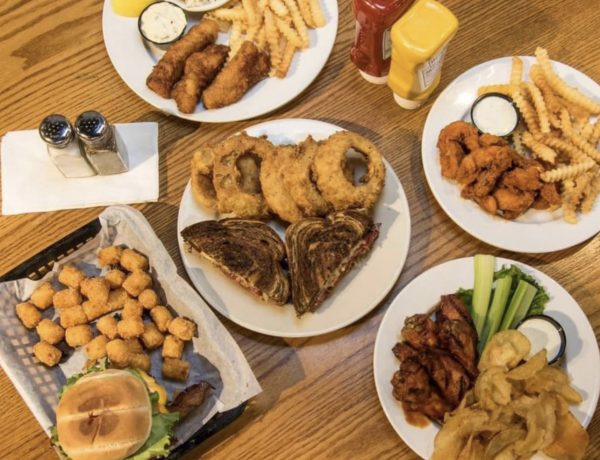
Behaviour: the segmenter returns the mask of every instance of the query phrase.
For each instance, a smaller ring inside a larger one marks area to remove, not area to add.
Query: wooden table
[[[0,135],[12,130],[34,129],[45,115],[57,111],[73,119],[82,111],[93,107],[117,122],[156,121],[160,123],[160,202],[137,206],[146,216],[183,274],[176,238],[176,221],[180,196],[189,177],[189,162],[192,151],[206,141],[217,140],[260,121],[289,117],[303,117],[324,120],[364,134],[376,142],[396,171],[408,196],[412,218],[411,248],[404,271],[390,295],[378,308],[350,327],[321,337],[288,340],[255,334],[221,318],[245,353],[264,389],[239,420],[187,456],[221,459],[330,458],[414,459],[415,455],[402,442],[387,421],[376,396],[372,372],[373,344],[380,321],[394,295],[419,273],[443,261],[482,252],[514,258],[539,268],[563,285],[579,303],[599,334],[600,237],[570,249],[547,255],[512,254],[481,243],[457,227],[438,206],[426,184],[420,161],[420,137],[428,110],[439,89],[425,106],[413,112],[401,110],[394,102],[388,88],[371,85],[362,80],[347,57],[355,29],[349,0],[340,1],[340,25],[333,53],[318,79],[297,99],[269,116],[246,122],[216,125],[191,123],[162,114],[138,98],[120,79],[108,59],[102,40],[100,0],[17,1],[8,0],[0,8]],[[600,12],[595,1],[509,0],[495,2],[447,0],[443,2],[458,16],[461,26],[447,53],[440,89],[465,70],[488,59],[515,54],[532,54],[537,44],[547,47],[552,57],[575,67],[598,81],[600,76]],[[1,274],[98,215],[100,208],[0,217]],[[0,371],[0,451],[3,458],[35,459],[54,458],[50,443],[4,373]],[[596,416],[589,428],[591,439],[588,458],[600,458],[600,419]]]

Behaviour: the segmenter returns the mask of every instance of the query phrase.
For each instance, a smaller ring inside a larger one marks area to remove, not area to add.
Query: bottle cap
[[[375,84],[382,85],[387,83],[388,77],[387,75],[379,77],[371,75],[361,70],[359,70],[360,75],[366,80],[370,83]]]
[[[73,137],[73,127],[66,117],[58,114],[53,114],[46,117],[40,124],[38,129],[40,136],[44,142],[53,147],[62,148],[66,147],[71,141]]]
[[[403,108],[409,110],[413,110],[418,108],[422,106],[425,101],[424,99],[422,100],[413,100],[404,98],[394,93],[394,99],[397,104]]]

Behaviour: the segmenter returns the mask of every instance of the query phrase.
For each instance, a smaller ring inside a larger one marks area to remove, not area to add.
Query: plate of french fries
[[[600,85],[573,67],[550,59],[547,50],[537,47],[534,56],[511,56],[488,61],[470,69],[454,80],[439,96],[433,105],[427,119],[422,138],[422,157],[425,174],[432,192],[443,209],[461,228],[482,241],[497,247],[517,252],[542,253],[561,250],[584,242],[600,231],[600,152],[599,148],[600,132]],[[441,130],[456,121],[471,122],[470,112],[473,102],[480,96],[487,93],[498,93],[510,97],[518,110],[520,120],[517,129],[503,140],[526,162],[534,163],[541,171],[536,179],[544,185],[550,185],[557,191],[558,203],[540,210],[531,207],[517,217],[510,219],[488,213],[473,200],[463,198],[464,194],[456,182],[443,177],[440,167],[440,151],[437,145]]]
[[[169,98],[159,95],[147,86],[147,79],[153,68],[168,51],[168,47],[158,47],[144,40],[138,31],[138,18],[119,17],[112,10],[109,0],[105,0],[103,12],[103,33],[105,45],[113,66],[126,84],[140,97],[163,112],[193,121],[218,123],[245,120],[268,113],[284,105],[302,93],[318,75],[327,62],[336,38],[338,22],[338,6],[336,0],[232,0],[215,9],[218,2],[209,2],[212,9],[199,14],[188,1],[187,32],[196,24],[205,19],[212,19],[218,23],[219,31],[216,44],[229,46],[229,51],[222,68],[206,89],[210,88],[227,69],[229,62],[234,69],[230,69],[226,78],[221,78],[218,91],[211,91],[218,96],[219,108],[206,108],[200,96],[192,111],[182,111],[179,102],[174,99],[176,81]],[[269,63],[267,72],[259,78],[252,74],[256,67],[243,62],[236,67],[233,63],[243,44],[249,40],[260,53],[267,54]],[[226,92],[244,93],[233,103]],[[255,80],[242,89],[236,82]],[[183,74],[178,81],[183,81]]]

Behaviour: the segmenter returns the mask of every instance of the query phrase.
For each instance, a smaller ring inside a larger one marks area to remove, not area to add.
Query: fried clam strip
[[[583,108],[593,114],[597,114],[600,113],[600,104],[585,95],[576,89],[568,85],[553,71],[547,51],[544,48],[538,47],[535,52],[536,57],[547,81],[551,88],[558,94],[574,104]]]
[[[152,91],[165,98],[170,98],[172,87],[181,77],[184,71],[185,62],[190,55],[205,48],[216,41],[219,30],[219,26],[216,21],[209,19],[204,19],[200,22],[191,28],[185,36],[171,46],[155,66],[147,79],[146,84]]]
[[[221,69],[225,62],[229,51],[229,47],[222,45],[211,45],[199,52],[194,53],[186,60],[184,74],[182,78],[175,86],[172,92],[172,97],[176,101],[178,109],[183,113],[193,113],[196,108],[199,99],[203,91],[212,81]]]

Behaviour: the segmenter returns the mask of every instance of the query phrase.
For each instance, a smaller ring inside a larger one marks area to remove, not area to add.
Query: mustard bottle
[[[458,21],[451,11],[435,0],[418,0],[392,27],[391,31],[392,51],[390,71],[388,77],[388,85],[393,91],[395,101],[402,107],[406,109],[415,109],[421,106],[439,84],[442,65],[448,44],[455,34],[458,27]]]

